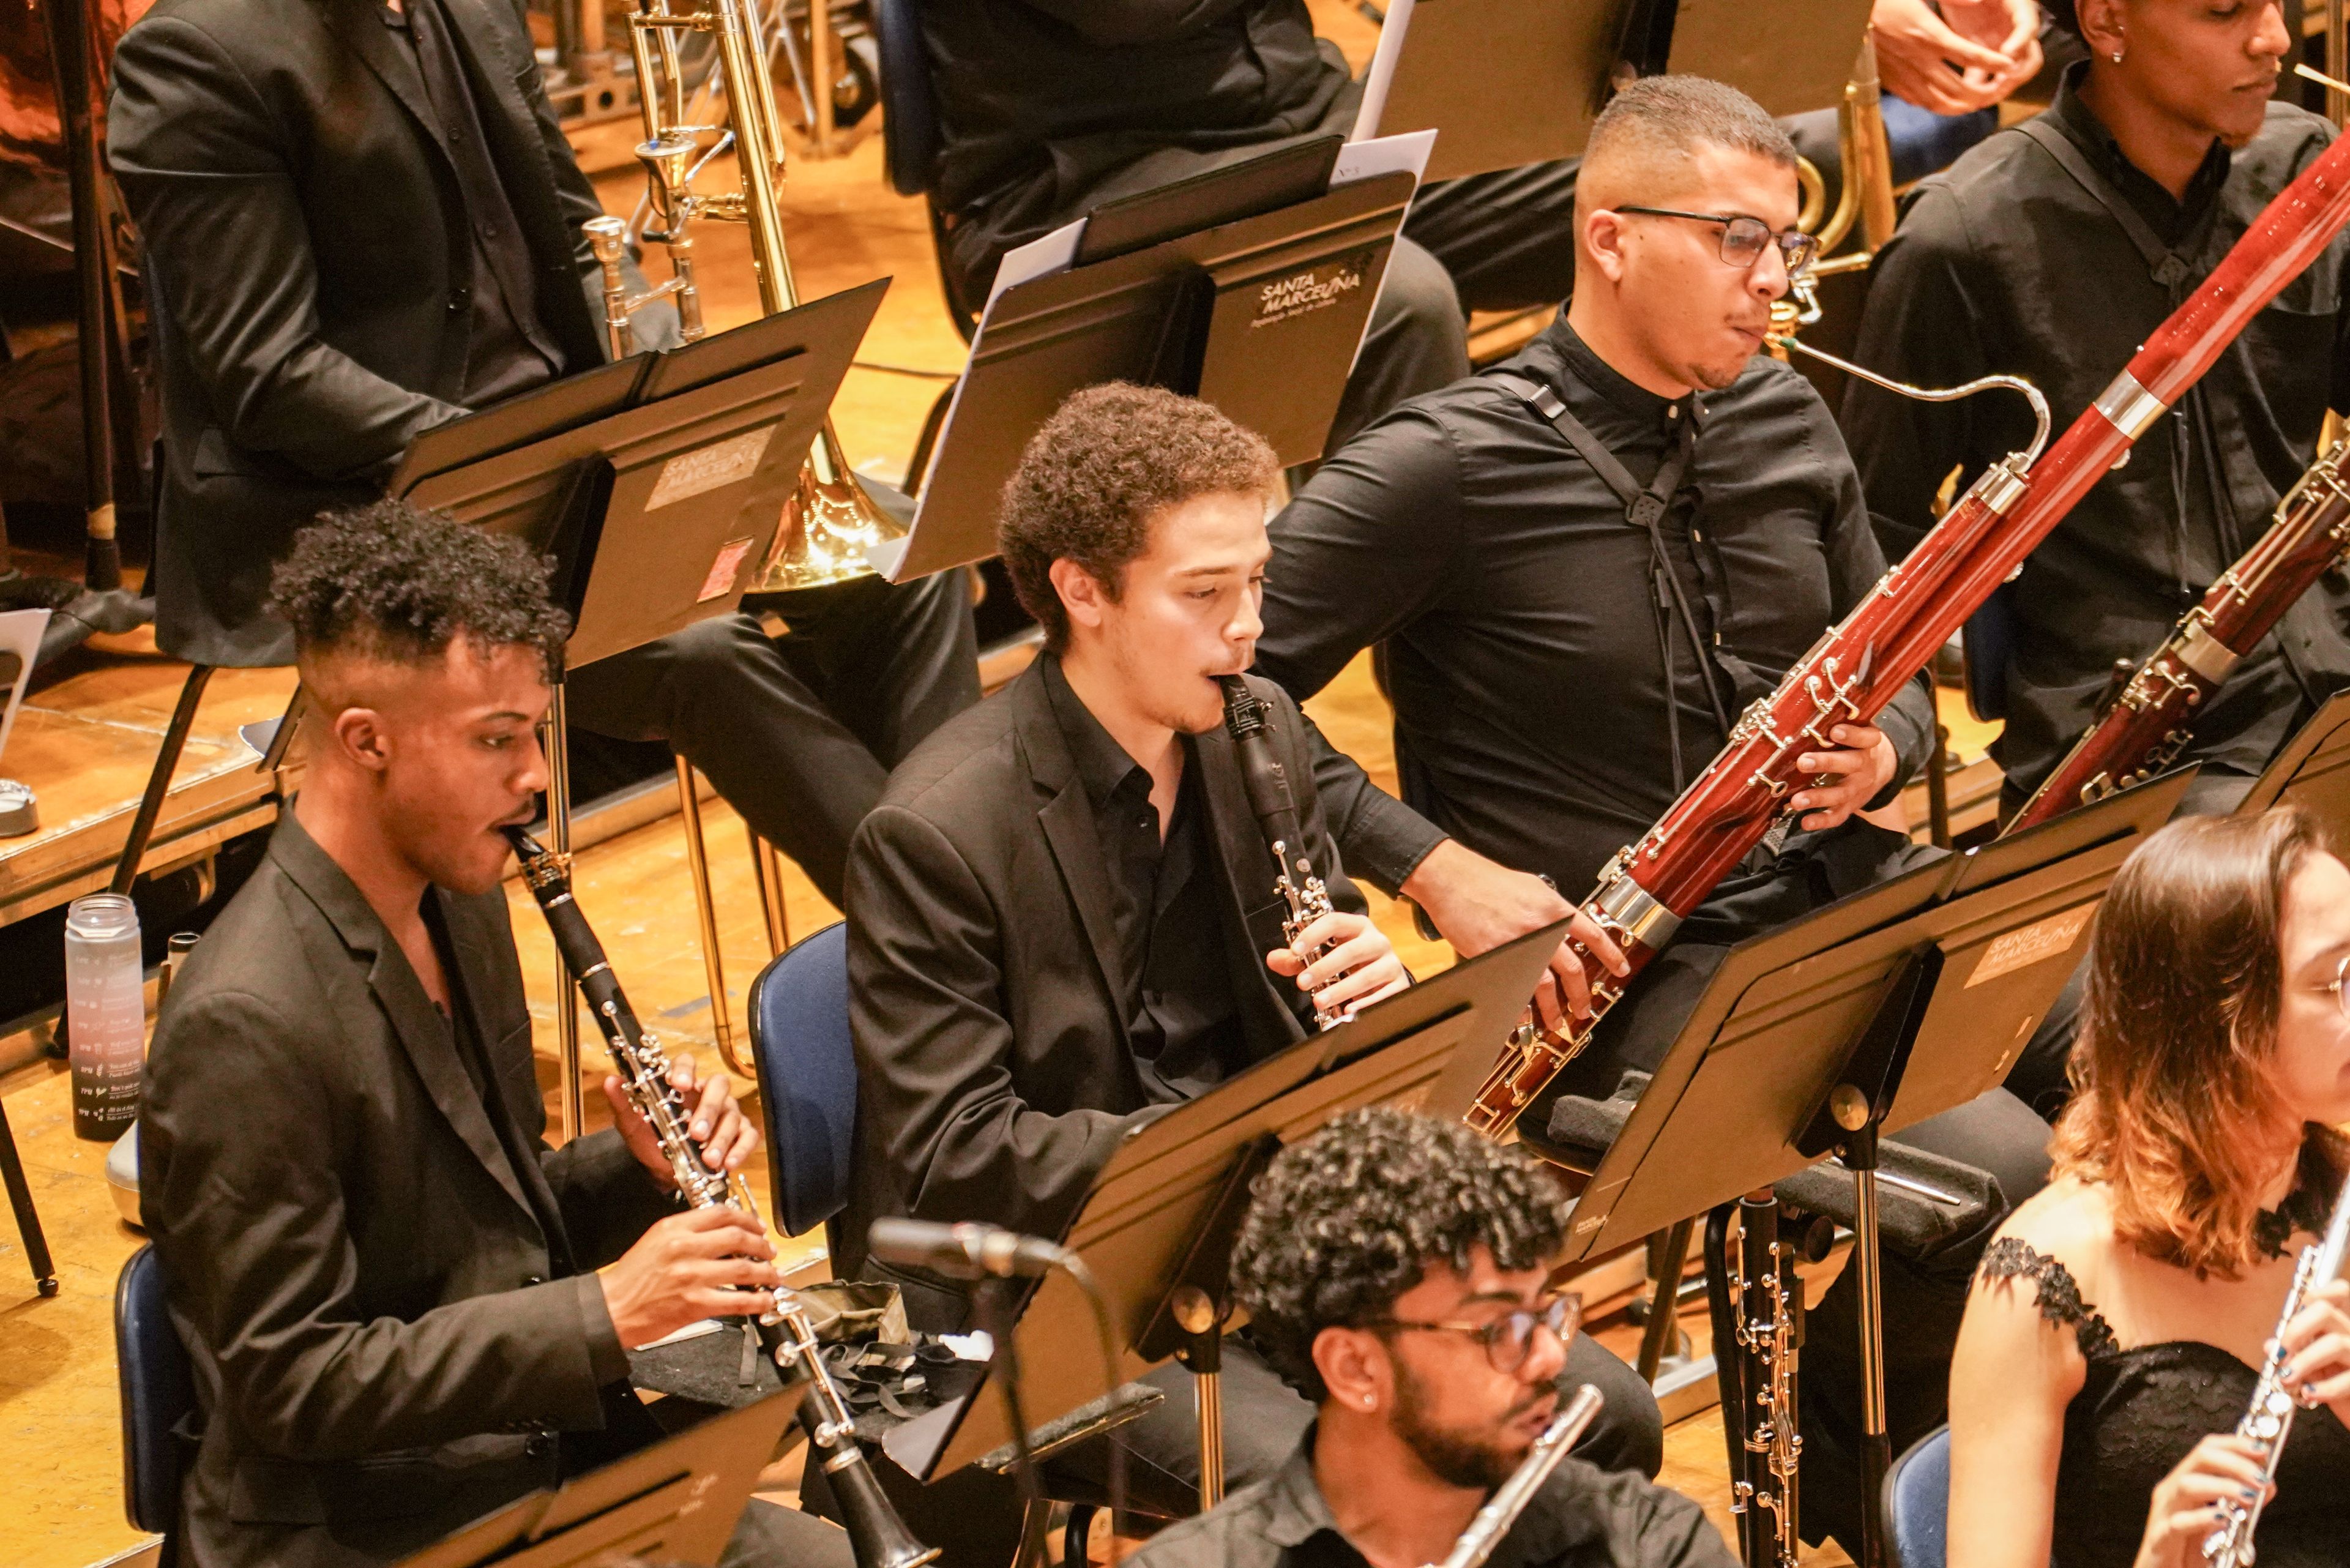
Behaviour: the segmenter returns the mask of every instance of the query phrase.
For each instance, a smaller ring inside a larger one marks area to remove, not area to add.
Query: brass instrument
[[[658,1040],[639,1024],[595,935],[571,895],[569,856],[544,848],[519,826],[504,829],[519,859],[525,878],[546,919],[551,936],[589,1003],[629,1101],[650,1129],[683,1199],[692,1207],[732,1207],[757,1219],[756,1203],[743,1179],[712,1168],[690,1134],[691,1109],[669,1079],[669,1062]],[[795,1375],[806,1383],[797,1417],[817,1451],[859,1568],[923,1568],[941,1554],[914,1539],[888,1501],[855,1435],[853,1418],[822,1359],[821,1346],[806,1308],[790,1289],[778,1289],[771,1314],[743,1320],[745,1333],[789,1380]],[[746,1344],[745,1377],[752,1368]]]
[[[1807,160],[1798,159],[1798,179],[1805,198],[1797,226],[1817,235],[1823,258],[1792,281],[1788,295],[1773,305],[1771,350],[1783,360],[1794,331],[1819,319],[1815,279],[1866,269],[1896,227],[1890,148],[1881,111],[1881,91],[1872,41],[1865,39],[1837,113],[1841,175],[1837,202],[1832,214],[1826,211],[1824,177]],[[1846,254],[1827,256],[1858,223],[1864,248]]]
[[[646,140],[634,150],[646,170],[652,212],[661,226],[645,233],[669,252],[672,276],[650,290],[631,295],[620,278],[626,225],[609,217],[585,225],[603,272],[610,348],[617,358],[633,350],[631,315],[657,298],[676,297],[682,337],[692,341],[703,331],[693,267],[692,223],[698,218],[747,223],[764,314],[775,315],[799,304],[785,248],[779,200],[785,161],[764,25],[756,0],[714,0],[693,9],[672,9],[672,0],[638,0],[629,28]],[[828,418],[818,431],[772,546],[748,591],[776,594],[870,575],[867,547],[902,536],[906,530],[869,496],[847,466]],[[731,130],[688,123],[686,77],[680,36],[691,31],[715,35]],[[695,175],[731,142],[739,176],[738,192],[704,195],[694,191]]]
[[[1441,1564],[1431,1568],[1482,1568],[1519,1516],[1569,1453],[1605,1403],[1599,1389],[1586,1384],[1534,1442],[1524,1460],[1481,1507]]]
[[[2254,1537],[2269,1484],[2273,1481],[2294,1417],[2297,1403],[2282,1378],[2285,1355],[2280,1341],[2284,1328],[2301,1311],[2312,1288],[2337,1279],[2350,1244],[2350,1181],[2345,1181],[2322,1241],[2303,1250],[2274,1334],[2267,1343],[2263,1366],[2246,1415],[2237,1423],[2236,1434],[2262,1447],[2263,1485],[2249,1502],[2224,1501],[2218,1505],[2224,1521],[2201,1544],[2202,1558],[2216,1568],[2251,1568],[2255,1561]]]

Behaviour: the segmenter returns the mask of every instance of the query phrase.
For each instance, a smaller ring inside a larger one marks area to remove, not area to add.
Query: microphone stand
[[[1015,1466],[1024,1504],[1024,1524],[1014,1568],[1030,1568],[1040,1561],[1045,1536],[1043,1490],[1020,1393],[1021,1374],[1015,1345],[1016,1305],[1013,1280],[991,1275],[976,1282],[972,1296],[977,1322],[990,1338],[993,1381],[1000,1391],[1016,1456]]]

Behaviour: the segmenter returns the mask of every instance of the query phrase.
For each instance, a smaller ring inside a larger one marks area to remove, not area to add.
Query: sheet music
[[[19,660],[16,674],[5,689],[0,689],[0,755],[5,755],[6,742],[36,664],[40,643],[51,613],[46,609],[28,609],[0,614],[0,652],[16,652]]]
[[[1417,0],[1388,0],[1375,53],[1365,77],[1364,91],[1351,140],[1369,140],[1375,137]]]

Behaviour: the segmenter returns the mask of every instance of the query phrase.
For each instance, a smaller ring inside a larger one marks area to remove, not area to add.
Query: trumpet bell
[[[770,594],[829,585],[875,573],[867,547],[902,537],[908,530],[873,499],[843,461],[828,421],[820,431],[789,500],[768,556],[746,592]]]

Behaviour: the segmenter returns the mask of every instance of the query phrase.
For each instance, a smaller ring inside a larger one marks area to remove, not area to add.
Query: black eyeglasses
[[[1723,225],[1718,254],[1725,264],[1742,269],[1752,266],[1768,244],[1775,243],[1780,249],[1790,277],[1803,273],[1815,258],[1820,244],[1817,237],[1795,229],[1775,232],[1760,219],[1747,215],[1706,213],[1638,206],[1626,206],[1613,209],[1618,213],[1679,219]]]
[[[1504,1374],[1516,1373],[1530,1357],[1537,1327],[1545,1328],[1564,1347],[1574,1336],[1579,1325],[1582,1299],[1578,1293],[1565,1293],[1534,1308],[1518,1310],[1489,1322],[1377,1320],[1359,1325],[1372,1330],[1422,1330],[1464,1334],[1481,1341],[1492,1366]]]

